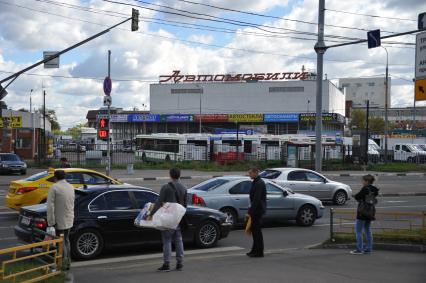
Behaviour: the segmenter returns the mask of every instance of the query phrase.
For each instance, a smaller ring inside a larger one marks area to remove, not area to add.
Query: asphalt
[[[79,283],[92,282],[101,282],[105,283],[120,282],[126,283],[139,282],[210,282],[257,282],[328,282],[396,282],[400,283],[423,282],[426,277],[426,259],[425,254],[378,251],[368,255],[352,256],[347,250],[305,249],[292,249],[268,250],[264,258],[249,258],[244,255],[245,251],[225,252],[191,255],[186,257],[184,270],[180,272],[174,271],[167,273],[161,273],[154,271],[161,265],[161,259],[147,259],[136,262],[124,262],[120,264],[111,264],[88,267],[71,268],[74,281]]]

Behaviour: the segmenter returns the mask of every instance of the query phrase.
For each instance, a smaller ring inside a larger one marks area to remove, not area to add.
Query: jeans
[[[176,251],[176,259],[178,264],[182,264],[183,262],[184,253],[184,249],[181,231],[180,227],[179,227],[175,230],[166,230],[161,232],[162,237],[163,249],[163,256],[164,264],[169,265],[170,263],[172,251],[172,241],[174,242]]]
[[[70,229],[65,229],[67,230],[56,230],[56,235],[59,236],[62,234],[64,235],[64,240],[63,251],[64,249],[63,256],[63,260],[62,269],[64,270],[68,270],[70,269],[71,261],[71,255],[70,240],[69,236],[70,232]]]
[[[254,254],[263,254],[264,252],[264,245],[263,236],[261,228],[262,222],[262,216],[252,216],[252,230],[253,244],[251,252]]]
[[[357,219],[355,224],[356,236],[357,244],[356,246],[358,251],[367,251],[371,252],[373,247],[373,237],[371,227],[371,221],[367,220],[363,220]],[[363,231],[364,229],[366,235],[367,241],[367,246],[364,246],[363,239]]]

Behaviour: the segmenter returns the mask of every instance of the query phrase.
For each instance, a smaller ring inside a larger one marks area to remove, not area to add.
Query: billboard
[[[299,114],[293,113],[278,113],[276,114],[264,114],[264,122],[298,122],[299,120]]]
[[[229,114],[229,122],[263,122],[263,114]]]
[[[170,122],[190,122],[194,121],[194,119],[193,115],[187,114],[176,114],[172,115],[162,115],[161,117],[161,121]]]
[[[158,114],[131,114],[129,115],[128,116],[128,122],[136,122],[134,123],[143,122],[160,122],[160,115]]]
[[[7,117],[1,117],[0,120],[0,128],[22,128],[22,118],[21,116],[13,117],[9,117],[5,116]]]
[[[198,122],[199,120],[200,122],[200,115],[201,117],[202,122],[228,122],[229,120],[229,115],[227,114],[201,114],[203,115],[196,114],[198,115],[194,115],[194,120]]]

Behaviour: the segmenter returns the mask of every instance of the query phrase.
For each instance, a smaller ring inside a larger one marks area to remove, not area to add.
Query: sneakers
[[[183,269],[183,264],[179,263],[177,263],[176,267],[176,271],[182,271]]]
[[[170,272],[171,270],[170,271],[170,266],[166,264],[164,264],[159,268],[158,267],[157,271],[162,272]]]
[[[366,254],[371,254],[371,250],[364,250],[363,253]]]
[[[350,254],[355,255],[361,255],[365,253],[363,252],[358,250],[354,250],[350,252]]]

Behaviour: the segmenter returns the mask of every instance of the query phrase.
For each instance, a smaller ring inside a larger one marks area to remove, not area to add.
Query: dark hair
[[[54,175],[54,176],[57,181],[65,179],[66,175],[64,171],[62,170],[55,170]]]
[[[61,160],[59,161],[66,162],[67,162],[67,158],[63,157],[59,159]]]
[[[251,167],[249,170],[249,172],[258,173],[260,172],[259,168],[257,167]]]
[[[171,178],[176,180],[180,178],[181,174],[181,172],[179,168],[171,168],[169,172]]]
[[[375,179],[375,177],[373,175],[369,174],[366,175],[361,178],[368,183],[370,185],[374,183]]]

